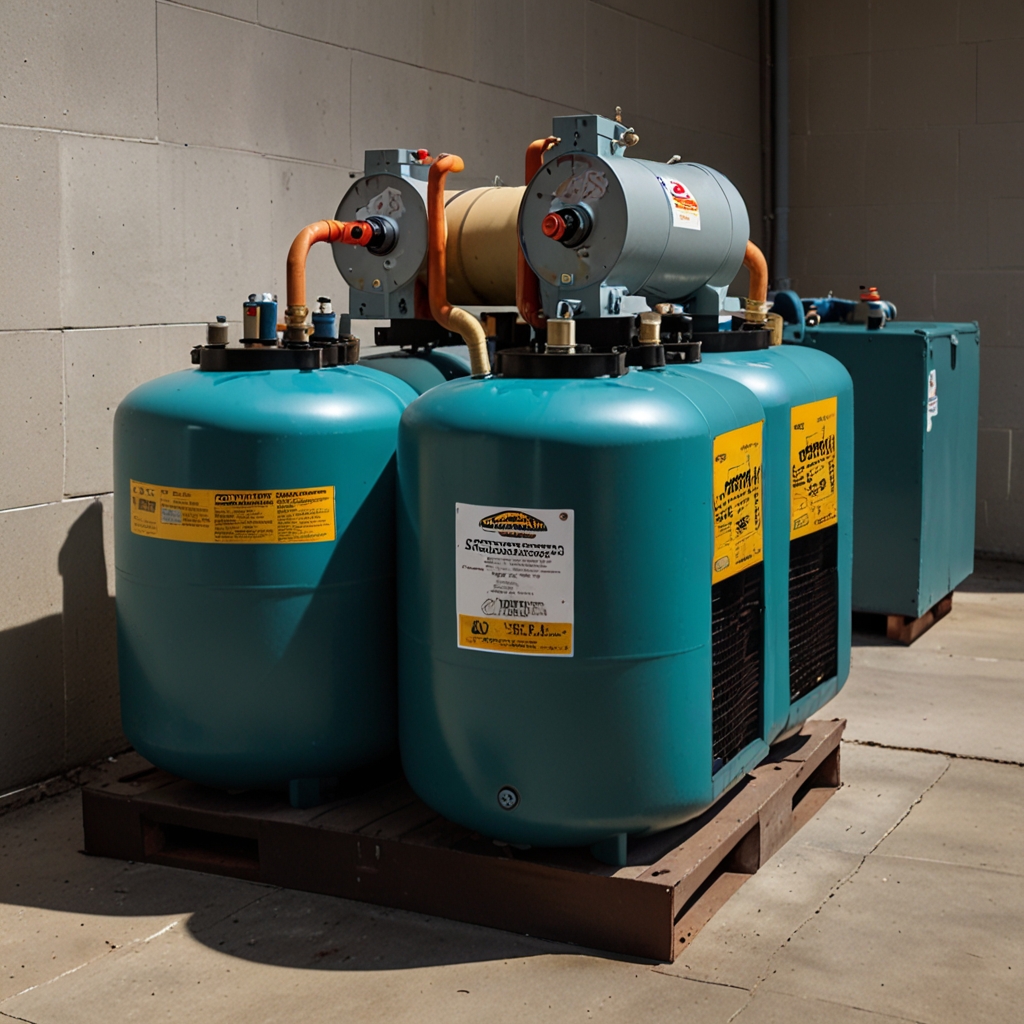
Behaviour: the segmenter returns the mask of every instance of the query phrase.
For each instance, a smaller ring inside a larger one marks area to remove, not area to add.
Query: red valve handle
[[[544,219],[541,226],[543,232],[545,236],[557,240],[561,239],[564,235],[567,229],[566,223],[563,217],[557,213],[550,213]]]

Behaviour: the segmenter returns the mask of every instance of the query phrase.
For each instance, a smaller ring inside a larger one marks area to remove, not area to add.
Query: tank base
[[[135,754],[122,756],[82,790],[85,849],[88,854],[197,870],[387,906],[650,959],[674,961],[735,890],[814,815],[839,786],[842,721],[813,720],[782,748],[777,747],[699,818],[659,834],[611,837],[608,844],[628,855],[628,867],[600,862],[585,848],[521,849],[493,841],[440,817],[418,799],[403,778],[379,771],[356,790],[326,794],[326,802],[311,810],[290,810],[281,792],[218,793],[160,771]]]
[[[321,803],[321,787],[319,779],[294,779],[289,781],[289,803],[294,808],[301,809],[314,807]]]
[[[619,833],[594,843],[590,848],[592,855],[600,862],[615,866],[625,866],[627,862],[627,853],[628,845],[626,833]]]

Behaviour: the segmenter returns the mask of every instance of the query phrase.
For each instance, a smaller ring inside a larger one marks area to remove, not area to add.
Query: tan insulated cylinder
[[[514,306],[516,301],[516,272],[518,245],[517,222],[519,208],[526,186],[502,186],[470,189],[456,193],[446,203],[448,234],[446,250],[448,298],[453,304],[472,305]]]

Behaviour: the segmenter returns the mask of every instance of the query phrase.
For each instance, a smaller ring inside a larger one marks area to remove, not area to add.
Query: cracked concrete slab
[[[98,1024],[196,1020],[241,1021],[256,1024],[300,1019],[305,1024],[335,1024],[339,1021],[385,1021],[389,1024],[504,1022],[561,1022],[571,1018],[626,1022],[641,1020],[685,1020],[697,1024],[720,1024],[736,1014],[748,997],[742,990],[665,977],[643,965],[562,951],[559,955],[520,956],[390,970],[381,968],[310,970],[294,967],[261,964],[212,950],[182,928],[176,928],[150,944],[110,956],[73,975],[1,1004],[1,1011],[42,1024]]]
[[[901,821],[921,797],[946,771],[949,761],[948,757],[909,751],[889,750],[844,742],[841,749],[841,788],[794,838],[801,844],[863,855],[872,851],[885,835]]]
[[[1024,764],[1024,731],[1019,727],[1024,707],[1024,667],[1019,660],[986,660],[921,649],[896,647],[868,646],[854,648],[850,679],[835,700],[828,705],[828,713],[848,719],[846,739],[899,748],[931,751]],[[941,630],[946,620],[942,620],[934,629]]]
[[[762,980],[774,955],[840,884],[861,865],[863,857],[849,853],[812,848],[791,841],[739,889],[673,964],[655,968],[659,972],[685,978],[752,989]]]
[[[0,818],[0,1000],[87,963],[125,945],[143,941],[172,922],[191,917],[200,922],[217,920],[268,892],[267,886],[220,877],[85,856],[79,852],[82,844],[79,792],[70,792]]]
[[[736,1024],[798,1024],[802,1022],[827,1022],[831,1024],[903,1024],[908,1018],[876,1013],[830,1001],[790,996],[775,992],[757,991],[752,997],[749,1003],[733,1020]]]
[[[675,964],[657,970],[688,978],[752,988],[767,974],[772,957],[862,863],[863,859],[896,826],[945,772],[950,759],[940,756],[843,744],[841,754],[843,785],[815,817],[737,892],[702,931]]]
[[[1024,878],[977,869],[876,854],[869,856],[860,870],[792,938],[776,958],[762,988],[799,997],[822,999],[931,1024],[963,1024],[968,1021],[1017,1021],[1024,1001],[1024,944],[1020,939],[1020,921],[1024,912]]]
[[[1024,875],[1024,768],[953,758],[946,773],[925,796],[906,821],[881,844],[878,852],[887,855],[939,861]]]

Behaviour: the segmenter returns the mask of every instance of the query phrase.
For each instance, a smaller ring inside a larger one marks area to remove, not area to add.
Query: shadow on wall
[[[56,562],[62,579],[62,612],[0,632],[0,792],[35,782],[126,747],[121,730],[117,678],[115,602],[108,592],[103,530],[103,506],[99,500],[91,503],[70,527]]]

